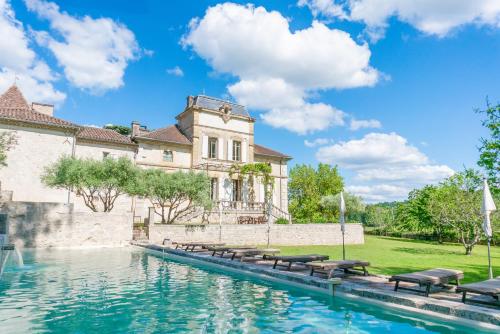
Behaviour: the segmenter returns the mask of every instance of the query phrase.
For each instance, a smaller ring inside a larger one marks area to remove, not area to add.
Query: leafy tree
[[[365,209],[364,222],[365,225],[371,227],[375,227],[381,230],[386,230],[390,228],[394,223],[395,214],[396,206],[400,203],[394,202],[390,203],[380,203],[367,205]]]
[[[62,157],[55,163],[47,168],[42,178],[43,182],[50,187],[66,189],[75,192],[83,198],[85,205],[95,212],[102,210],[104,212],[110,212],[113,208],[117,198],[132,191],[137,181],[138,170],[130,160],[124,157],[117,159],[107,158],[103,160],[84,159],[80,159],[72,157]]]
[[[480,155],[478,165],[484,168],[487,173],[492,192],[499,193],[500,191],[500,104],[493,106],[488,103],[486,110],[479,110],[476,112],[484,114],[486,117],[481,124],[489,130],[490,138],[481,138],[481,145],[479,148]]]
[[[289,196],[290,200],[289,209],[294,221],[298,223],[323,222],[327,221],[330,214],[320,205],[320,201],[323,196],[338,194],[343,188],[343,180],[338,171],[337,167],[331,167],[330,165],[320,163],[316,169],[308,165],[297,165],[290,170],[289,183]]]
[[[482,216],[480,211],[482,195],[481,188],[481,178],[478,172],[471,169],[467,169],[462,172],[455,174],[440,184],[430,198],[429,205],[429,213],[431,214],[433,224],[437,224],[453,228],[456,232],[465,249],[465,254],[470,255],[474,246],[479,242],[482,234]]]
[[[7,153],[16,143],[17,145],[17,139],[15,135],[11,132],[0,132],[0,167],[8,166],[7,165]]]
[[[202,206],[207,209],[211,206],[210,193],[210,183],[209,179],[204,173],[184,172],[180,171],[172,173],[167,173],[158,169],[149,169],[141,171],[138,183],[134,191],[135,194],[148,198],[155,207],[155,212],[160,215],[163,223],[171,224],[182,214],[193,208],[193,206]]]
[[[130,127],[125,126],[108,124],[109,125],[104,126],[105,129],[110,129],[115,131],[121,134],[126,136],[130,135],[132,131]]]
[[[346,210],[345,214],[346,222],[361,222],[366,207],[361,198],[347,192],[343,193],[344,198]],[[327,195],[322,197],[320,201],[320,206],[332,215],[329,218],[333,221],[339,221],[340,211],[340,193],[333,195]]]

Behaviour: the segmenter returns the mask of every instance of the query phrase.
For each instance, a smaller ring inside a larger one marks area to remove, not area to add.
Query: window
[[[110,158],[110,153],[108,152],[102,152],[103,158],[104,159],[108,158],[109,156]]]
[[[238,180],[232,180],[232,201],[241,201],[242,196],[241,195],[242,186],[241,188],[242,183],[240,179],[236,179]]]
[[[217,157],[217,144],[218,142],[217,138],[211,137],[210,137],[208,141],[209,146],[208,147],[208,157],[211,159],[216,159]]]
[[[233,160],[236,161],[241,161],[241,142],[239,141],[233,141],[232,154]]]
[[[163,153],[163,160],[166,162],[173,162],[173,152],[170,150],[164,150]]]
[[[210,183],[210,197],[212,201],[214,201],[218,200],[218,179],[216,178],[211,178]]]

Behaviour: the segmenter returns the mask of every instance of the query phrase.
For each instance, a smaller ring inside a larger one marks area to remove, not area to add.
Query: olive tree
[[[154,206],[156,213],[161,216],[161,222],[171,224],[184,213],[196,206],[201,206],[206,209],[211,207],[210,192],[210,182],[208,176],[202,173],[188,172],[184,172],[180,171],[172,173],[167,173],[158,169],[141,170],[134,193],[150,200]]]
[[[136,186],[138,171],[130,159],[123,157],[118,159],[108,158],[102,160],[86,159],[82,159],[71,157],[62,157],[58,161],[46,168],[42,180],[47,186],[55,188],[67,189],[82,197],[86,206],[95,212],[101,211],[106,212],[110,212],[114,207],[115,202],[117,198],[125,194],[131,193]]]

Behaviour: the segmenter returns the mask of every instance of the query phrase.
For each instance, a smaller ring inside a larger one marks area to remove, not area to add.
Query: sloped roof
[[[27,110],[31,109],[21,92],[16,85],[12,85],[9,89],[0,96],[0,109],[10,109]]]
[[[203,108],[216,111],[219,111],[221,107],[225,105],[229,105],[231,109],[231,113],[234,114],[247,117],[251,117],[250,116],[245,106],[237,104],[231,102],[216,98],[203,95],[199,95],[194,97],[194,105]]]
[[[113,130],[109,129],[90,127],[83,127],[77,135],[77,139],[91,140],[96,141],[113,143],[131,145],[135,145],[130,138],[119,133]]]
[[[291,159],[291,157],[282,153],[257,144],[254,144],[254,154],[259,155],[276,157],[286,159]]]
[[[162,142],[173,143],[188,145],[192,144],[190,140],[180,131],[176,125],[172,125],[167,127],[148,132],[141,132],[139,137],[135,137],[139,139],[143,138]]]
[[[41,125],[46,125],[67,128],[77,129],[79,126],[73,123],[51,116],[35,111],[29,106],[24,97],[16,85],[12,85],[5,93],[0,96],[0,119],[11,121],[17,121]]]

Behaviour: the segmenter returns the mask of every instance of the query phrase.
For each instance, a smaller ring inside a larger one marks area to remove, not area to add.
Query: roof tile
[[[291,157],[282,153],[276,151],[260,145],[256,144],[254,144],[254,154],[260,155],[277,157],[287,159],[291,159]]]
[[[110,129],[99,128],[93,127],[83,127],[77,135],[77,138],[98,141],[114,143],[120,144],[135,145],[130,138]]]
[[[146,133],[142,132],[138,138],[144,138],[164,142],[183,144],[188,145],[192,144],[190,140],[180,131],[176,125],[172,125],[167,127],[156,130]]]

